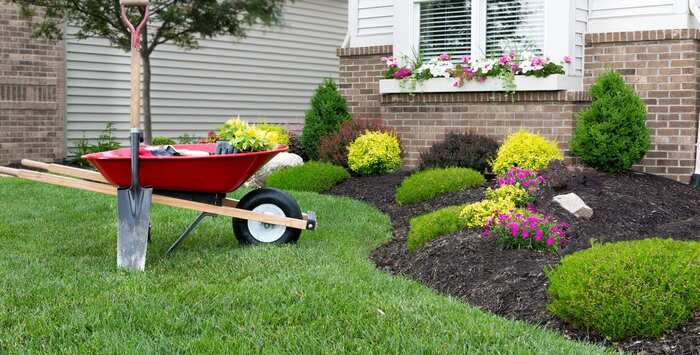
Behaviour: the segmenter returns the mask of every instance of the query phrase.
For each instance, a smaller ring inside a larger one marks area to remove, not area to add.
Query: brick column
[[[687,183],[694,170],[695,162],[695,145],[697,141],[699,87],[698,82],[698,56],[700,31],[693,29],[683,30],[644,31],[588,34],[586,38],[585,67],[585,84],[588,89],[599,74],[610,69],[614,69],[622,74],[625,81],[633,87],[647,105],[648,112],[647,125],[652,131],[652,146],[645,158],[635,169],[664,176]]]
[[[337,50],[337,54],[340,58],[339,88],[341,93],[347,100],[350,113],[357,119],[372,118],[379,118],[381,113],[380,104],[379,85],[379,81],[382,77],[382,72],[386,69],[385,65],[381,62],[381,58],[392,55],[393,49],[389,44],[384,46],[379,46],[355,48],[341,48]]]
[[[63,159],[65,147],[64,94],[64,50],[62,42],[56,43],[32,38],[33,24],[43,16],[40,12],[31,21],[21,17],[17,7],[6,0],[0,0],[0,165],[15,163],[23,158],[45,161],[51,161]]]

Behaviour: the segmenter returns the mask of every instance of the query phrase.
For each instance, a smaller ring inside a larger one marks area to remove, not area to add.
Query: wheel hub
[[[252,236],[257,240],[263,243],[272,243],[280,239],[284,234],[286,230],[285,226],[276,225],[272,224],[248,220],[248,228]],[[274,204],[262,204],[251,210],[254,212],[270,215],[285,217],[284,211]]]

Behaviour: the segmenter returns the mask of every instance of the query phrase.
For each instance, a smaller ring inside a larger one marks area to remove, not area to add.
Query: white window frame
[[[557,61],[567,55],[575,55],[575,0],[545,0],[544,48],[542,48],[543,54]],[[394,55],[404,54],[411,55],[418,52],[420,44],[420,4],[434,0],[394,0]],[[471,41],[472,47],[471,53],[473,58],[481,58],[485,52],[486,42],[486,0],[472,0],[472,37]],[[571,76],[575,75],[571,69]]]

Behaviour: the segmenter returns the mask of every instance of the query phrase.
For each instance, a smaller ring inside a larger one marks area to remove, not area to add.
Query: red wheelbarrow
[[[221,216],[232,217],[233,230],[236,237],[242,244],[280,244],[297,242],[302,230],[315,230],[316,218],[314,212],[302,213],[298,203],[286,193],[278,190],[266,188],[251,191],[239,201],[225,197],[228,193],[237,189],[276,154],[288,150],[287,146],[281,145],[272,150],[224,155],[194,156],[140,156],[139,176],[144,186],[152,187],[154,192],[151,202],[201,212],[167,251],[171,253],[206,217]],[[99,172],[56,164],[51,164],[22,159],[21,164],[30,168],[48,171],[48,173],[31,170],[0,167],[0,173],[34,181],[116,196],[118,187],[128,187],[131,183],[130,148],[121,148],[113,151],[91,154],[84,157],[97,168]],[[214,152],[216,144],[199,144],[195,145],[176,145],[175,148]]]

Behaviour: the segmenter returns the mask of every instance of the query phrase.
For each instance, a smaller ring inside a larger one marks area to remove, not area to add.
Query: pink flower
[[[533,57],[531,61],[531,65],[534,67],[540,67],[544,65],[545,63],[544,59],[540,57]]]
[[[480,78],[479,76],[479,81],[483,83],[484,82],[486,81],[487,77],[483,76],[481,76]]]
[[[543,231],[540,229],[538,229],[535,234],[535,238],[533,238],[537,241],[541,241],[543,235]]]
[[[572,56],[566,55],[563,58],[563,62],[568,64],[573,62],[574,58]]]
[[[462,63],[465,64],[469,64],[471,61],[471,57],[467,55],[460,58],[462,59]]]
[[[392,56],[388,57],[382,57],[381,59],[387,66],[392,67],[396,67],[397,65],[397,58]]]
[[[510,224],[509,226],[512,236],[517,236],[519,230],[519,226],[516,224]]]
[[[450,57],[449,53],[446,52],[441,54],[438,57],[438,59],[442,61],[446,61],[450,60]]]
[[[411,75],[412,74],[412,70],[410,68],[406,67],[402,67],[393,75],[394,79],[402,79],[407,77]]]
[[[502,65],[506,65],[510,63],[511,58],[508,56],[501,56],[499,59],[499,64]]]
[[[524,232],[523,230],[522,237],[524,239],[530,238],[529,237],[529,233],[526,229]]]
[[[551,247],[554,243],[554,239],[552,237],[548,237],[546,243],[548,247]]]
[[[514,73],[518,71],[519,69],[519,65],[517,63],[513,63],[511,66],[512,73],[513,71]]]

